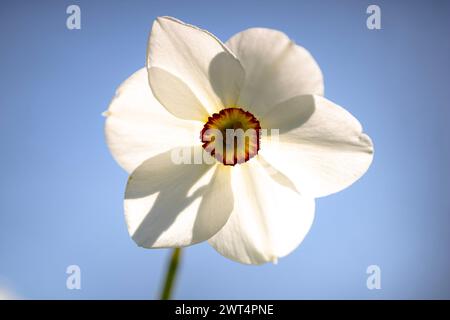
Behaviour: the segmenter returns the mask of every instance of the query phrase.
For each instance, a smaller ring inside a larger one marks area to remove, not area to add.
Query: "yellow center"
[[[234,165],[237,163],[242,163],[247,161],[257,154],[260,147],[260,123],[250,112],[237,108],[227,108],[210,116],[204,126],[201,132],[201,140],[203,143],[203,148],[219,161],[226,165]]]

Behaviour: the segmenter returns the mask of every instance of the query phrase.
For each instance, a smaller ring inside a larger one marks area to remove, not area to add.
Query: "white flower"
[[[207,240],[221,254],[236,261],[249,264],[261,264],[287,255],[299,245],[311,227],[314,215],[314,198],[337,192],[349,186],[363,175],[372,161],[373,147],[370,138],[363,133],[360,123],[346,110],[323,97],[323,78],[319,67],[307,50],[295,44],[284,34],[278,31],[260,28],[249,29],[235,35],[225,44],[208,32],[170,17],[161,17],[154,22],[148,44],[147,67],[136,72],[119,87],[106,113],[106,139],[112,154],[119,164],[131,174],[127,184],[124,204],[129,233],[139,246],[150,248],[186,246]],[[202,141],[203,129],[208,125],[221,129],[224,122],[234,128],[239,118],[239,128],[253,125],[265,129],[280,129],[278,142],[262,135],[258,149],[246,150],[246,162],[227,165],[215,159],[212,164],[175,164],[172,155],[181,147],[189,147],[193,153],[203,152],[209,156]],[[214,117],[223,124],[212,123]]]

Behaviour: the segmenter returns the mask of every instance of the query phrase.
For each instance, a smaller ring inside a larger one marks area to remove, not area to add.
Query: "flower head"
[[[175,247],[186,246],[207,240],[221,254],[236,261],[249,264],[261,264],[287,255],[301,243],[313,223],[315,198],[337,192],[349,186],[363,175],[372,161],[373,147],[370,138],[363,133],[360,123],[346,110],[323,97],[323,77],[318,65],[308,51],[292,42],[286,35],[278,31],[260,28],[249,29],[235,35],[225,44],[208,32],[170,17],[160,17],[154,22],[148,44],[147,66],[135,73],[119,87],[106,114],[106,140],[113,156],[130,175],[126,189],[124,207],[129,233],[138,245],[148,248]],[[266,130],[279,135],[262,134]]]

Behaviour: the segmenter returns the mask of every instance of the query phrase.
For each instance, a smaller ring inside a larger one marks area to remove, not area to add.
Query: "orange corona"
[[[260,123],[252,113],[235,107],[221,110],[219,113],[215,113],[209,117],[201,132],[201,140],[203,143],[203,148],[219,161],[226,165],[232,165],[239,164],[247,161],[256,155],[260,148],[260,132],[261,128]]]

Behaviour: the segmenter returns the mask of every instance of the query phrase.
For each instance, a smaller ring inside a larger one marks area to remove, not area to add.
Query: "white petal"
[[[298,95],[307,94],[323,94],[323,79],[321,71],[315,60],[307,50],[297,45],[283,33],[275,30],[260,28],[252,28],[234,35],[226,44],[238,58],[244,68],[246,76],[244,87],[242,88],[238,104],[241,107],[253,113],[258,117],[263,117],[265,113],[278,103]]]
[[[106,118],[105,129],[106,141],[113,156],[124,169],[131,172],[144,161],[153,156],[177,146],[182,146],[200,144],[199,134],[204,124],[194,121],[182,120],[170,114],[154,97],[149,86],[146,68],[142,68],[120,85],[108,109],[105,113]]]
[[[233,211],[227,223],[209,242],[217,251],[226,257],[239,262],[249,264],[259,264],[271,261],[276,262],[278,258],[287,255],[300,244],[312,225],[314,214],[314,200],[300,195],[291,188],[280,181],[287,177],[278,178],[279,173],[274,173],[255,158],[243,164],[233,167],[232,184],[235,204]]]
[[[158,67],[152,67],[148,69],[149,77],[149,81],[156,98],[160,101],[163,102],[166,109],[175,116],[182,119],[191,120],[196,120],[206,122],[208,118],[209,114],[186,84],[178,78],[170,73]]]
[[[157,67],[164,70],[187,85],[210,115],[228,106],[235,106],[240,89],[245,77],[244,71],[240,63],[221,41],[208,32],[170,17],[159,17],[153,24],[148,46],[147,68]],[[159,101],[170,110],[175,113],[172,101],[173,95],[177,95],[177,87],[171,88],[172,80],[162,77],[154,81],[150,78],[152,88]],[[198,114],[195,110],[192,120]]]
[[[268,137],[263,137],[259,154],[269,163],[278,170],[289,176],[300,193],[314,197],[319,197],[337,192],[349,186],[357,180],[366,172],[372,161],[373,155],[373,147],[371,139],[362,132],[361,124],[345,109],[320,96],[300,96],[280,104],[264,117],[264,128],[278,128],[280,132],[279,141],[272,140]]]
[[[173,164],[170,150],[146,161],[136,169],[130,177],[127,186],[124,203],[126,220],[129,232],[135,242],[140,246],[148,248],[185,246],[207,240],[217,232],[226,222],[233,207],[233,200],[230,181],[230,168],[216,165],[198,164]],[[192,153],[204,151],[200,146],[190,149]]]

